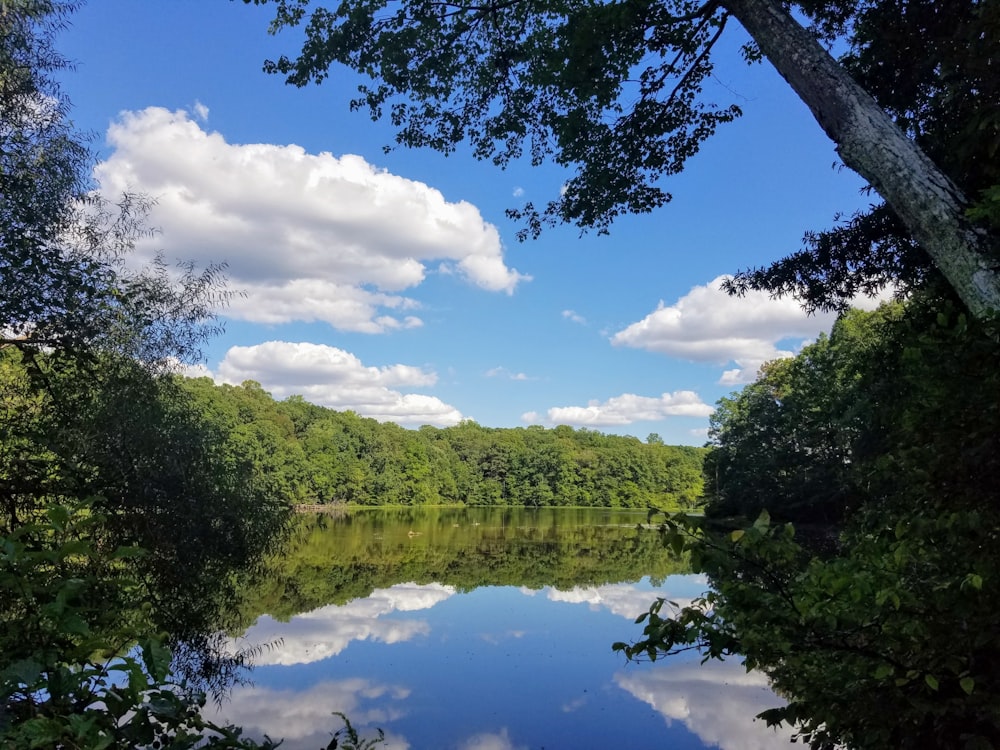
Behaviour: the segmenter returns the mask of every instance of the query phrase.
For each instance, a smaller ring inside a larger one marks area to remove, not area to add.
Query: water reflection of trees
[[[671,556],[664,548],[656,532],[639,526],[646,516],[585,509],[572,510],[402,509],[361,511],[341,518],[302,515],[296,520],[284,552],[272,558],[256,584],[245,589],[240,610],[242,623],[249,624],[264,612],[281,620],[331,604],[342,604],[403,582],[446,584],[464,592],[481,586],[572,587],[634,581],[648,575],[658,579],[687,570],[686,561]]]

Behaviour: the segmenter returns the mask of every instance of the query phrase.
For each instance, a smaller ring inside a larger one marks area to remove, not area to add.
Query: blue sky
[[[166,258],[228,263],[229,286],[243,293],[223,312],[227,332],[210,344],[203,369],[221,383],[257,379],[278,399],[297,392],[314,402],[409,426],[454,424],[462,418],[500,427],[564,424],[642,437],[656,431],[669,443],[703,444],[713,403],[752,377],[761,361],[793,352],[833,323],[829,316],[806,317],[792,300],[728,299],[716,288],[719,276],[776,259],[799,246],[803,231],[830,226],[835,214],[867,205],[860,178],[841,167],[832,144],[769,64],[747,66],[736,53],[743,32],[732,29],[705,97],[714,102],[741,104],[745,117],[721,129],[679,176],[664,183],[675,200],[653,214],[619,220],[609,236],[583,235],[570,225],[547,231],[539,240],[519,243],[503,209],[552,198],[568,175],[557,167],[516,164],[504,172],[461,149],[448,157],[430,151],[382,150],[394,137],[390,126],[347,109],[358,80],[343,70],[319,87],[296,89],[261,71],[263,59],[295,51],[295,35],[268,36],[271,9],[218,0],[92,0],[75,14],[58,47],[77,64],[62,80],[77,127],[94,134],[97,185],[111,198],[125,189],[143,192],[158,200],[150,220],[159,233],[138,247],[139,257],[161,250]]]

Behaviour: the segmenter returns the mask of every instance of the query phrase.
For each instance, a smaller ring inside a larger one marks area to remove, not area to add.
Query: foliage
[[[593,509],[485,509],[470,511],[463,508],[423,509],[398,508],[345,510],[336,515],[298,516],[283,550],[269,561],[266,572],[244,588],[240,602],[241,622],[252,623],[263,613],[282,619],[326,606],[369,596],[372,591],[405,582],[445,584],[466,592],[482,586],[574,587],[637,580],[647,574],[660,579],[687,569],[687,561],[665,553],[654,530],[636,530],[637,514]]]
[[[636,439],[565,427],[513,429],[487,428],[470,421],[445,429],[424,426],[417,431],[313,405],[296,396],[277,403],[253,380],[238,386],[217,386],[204,377],[181,383],[207,421],[226,436],[227,461],[251,465],[272,495],[293,502],[369,505],[413,505],[446,504],[521,506],[591,506],[644,508],[655,502],[662,507],[689,508],[697,505],[702,489],[701,466],[704,449],[664,445],[660,439],[643,443]]]
[[[0,731],[4,747],[129,747],[169,741],[172,747],[192,747],[214,732],[216,747],[252,747],[237,742],[238,731],[206,725],[197,713],[200,694],[164,672],[170,657],[165,644],[183,639],[189,655],[210,644],[204,635],[233,591],[234,568],[251,565],[268,551],[288,511],[260,492],[251,467],[224,464],[219,431],[201,419],[168,371],[176,361],[191,361],[214,326],[212,311],[222,297],[217,269],[171,271],[160,261],[135,271],[124,259],[143,232],[144,200],[128,195],[115,207],[88,195],[90,154],[73,127],[55,78],[69,66],[52,43],[76,3],[45,0],[0,2],[0,326],[0,651]],[[211,668],[228,668],[207,653]],[[130,650],[137,641],[146,644],[139,656]]]
[[[822,522],[836,521],[865,497],[870,478],[867,469],[858,464],[862,454],[872,450],[871,442],[877,433],[876,420],[888,419],[899,402],[887,401],[885,378],[892,328],[903,316],[902,304],[883,305],[875,314],[852,310],[837,320],[829,336],[822,335],[794,358],[772,361],[764,366],[755,382],[720,402],[710,421],[710,438],[715,445],[706,460],[706,513],[718,517],[742,515],[753,519],[765,507],[777,518]]]
[[[717,126],[739,116],[738,106],[718,107],[699,100],[700,86],[713,69],[708,53],[725,26],[727,16],[712,2],[699,9],[685,0],[656,3],[640,0],[601,4],[539,0],[471,5],[421,0],[390,3],[361,0],[312,9],[301,55],[267,62],[264,70],[285,75],[288,82],[300,86],[325,80],[333,63],[348,65],[375,80],[363,86],[351,107],[367,109],[377,119],[387,108],[401,145],[431,147],[447,153],[467,138],[476,156],[502,166],[526,155],[534,165],[548,158],[576,169],[560,198],[538,213],[531,204],[512,214],[529,219],[527,232],[538,233],[542,222],[560,220],[604,230],[620,212],[647,212],[671,199],[655,182],[662,176],[678,173]],[[309,3],[302,0],[278,0],[272,32],[303,23]]]
[[[840,552],[824,560],[795,539],[792,525],[771,525],[765,512],[752,526],[722,534],[688,518],[673,516],[663,526],[667,542],[690,551],[694,568],[708,573],[714,589],[688,608],[664,610],[669,604],[659,599],[644,617],[643,638],[632,644],[614,644],[630,658],[656,658],[690,649],[700,649],[705,659],[742,656],[746,668],[764,671],[788,703],[760,714],[770,724],[785,723],[795,727],[802,740],[814,748],[959,748],[994,747],[998,741],[1000,638],[994,615],[998,600],[995,526],[983,528],[983,515],[970,511],[916,518],[896,517],[894,526],[874,528],[864,525],[843,534]],[[892,519],[879,515],[882,525]]]
[[[531,204],[507,213],[526,222],[519,236],[537,235],[546,223],[569,222],[604,232],[620,213],[646,213],[671,200],[661,179],[679,172],[718,126],[740,116],[739,106],[711,103],[701,89],[713,70],[713,51],[731,18],[751,4],[724,0],[619,0],[607,3],[548,0],[478,3],[425,0],[345,0],[327,7],[304,0],[243,0],[276,5],[271,33],[303,25],[304,38],[299,55],[266,61],[264,69],[297,86],[321,82],[341,64],[371,79],[350,106],[392,120],[399,144],[450,152],[466,139],[477,157],[502,165],[526,157],[535,165],[549,159],[573,171],[559,197],[540,209]],[[1000,45],[996,4],[967,0],[845,3],[838,0],[802,0],[792,5],[822,43],[844,50],[839,64],[966,195],[979,200],[970,213],[995,230],[996,149],[1000,139],[997,78],[991,66]],[[755,289],[799,296],[809,309],[844,309],[855,295],[890,288],[904,291],[941,278],[903,220],[885,203],[843,219],[830,231],[806,233],[803,248],[769,267],[744,270],[728,286],[733,294]],[[760,48],[753,41],[743,49],[748,60],[761,60]],[[780,11],[786,3],[754,3],[757,12]],[[997,261],[995,232],[986,264]]]
[[[156,606],[156,627],[179,639],[209,631],[232,588],[233,571],[249,569],[271,549],[288,514],[287,505],[267,493],[267,484],[258,482],[255,467],[229,464],[223,450],[225,435],[201,419],[187,395],[168,377],[151,378],[133,360],[104,357],[80,366],[57,355],[32,354],[28,359],[16,348],[0,351],[0,408],[7,418],[0,426],[0,499],[4,513],[0,528],[5,535],[15,534],[46,508],[85,501],[104,518],[100,527],[90,526],[91,542],[105,547],[138,546],[151,552],[129,561],[133,573],[150,583],[149,596]]]
[[[25,0],[13,4],[5,3],[0,18],[0,180],[0,288],[0,345],[77,352],[96,347],[139,359],[152,366],[197,357],[199,345],[216,330],[209,313],[225,296],[219,285],[219,269],[211,267],[200,273],[185,265],[175,274],[160,260],[137,270],[124,263],[137,238],[147,232],[143,224],[150,204],[142,196],[126,195],[114,206],[89,191],[90,154],[83,138],[72,129],[67,103],[58,89],[57,76],[71,65],[54,48],[54,37],[76,6],[75,2]]]
[[[840,62],[965,194],[977,200],[970,214],[986,227],[1000,228],[995,196],[1000,185],[997,151],[1000,146],[1000,85],[992,67],[1000,48],[1000,9],[993,3],[968,0],[920,0],[905,3],[863,2],[852,7],[851,33],[844,35],[835,22],[826,36],[837,35],[846,47]],[[885,203],[879,203],[842,221],[832,230],[806,233],[802,249],[768,267],[746,270],[736,275],[729,288],[737,293],[756,288],[774,293],[794,293],[811,309],[844,309],[856,294],[871,294],[883,288],[915,289],[938,276],[927,258],[911,239],[905,226]],[[835,18],[835,4],[815,3],[818,9],[806,8],[814,19]]]
[[[130,574],[126,561],[149,554],[137,548],[107,548],[93,542],[105,520],[84,502],[80,507],[52,506],[33,523],[23,525],[4,540],[0,562],[0,623],[0,743],[12,750],[58,747],[97,750],[104,748],[230,748],[236,750],[271,749],[281,745],[266,737],[260,742],[245,737],[239,727],[218,725],[203,718],[200,711],[206,700],[205,693],[171,674],[172,652],[159,637],[150,637],[152,608],[147,585]],[[336,714],[344,723],[329,746],[369,750],[381,744],[384,735],[362,739],[344,715]]]
[[[714,590],[700,602],[669,617],[659,601],[648,614],[642,640],[615,646],[631,657],[656,657],[685,648],[704,648],[706,658],[742,654],[747,667],[765,671],[789,704],[763,714],[768,721],[792,723],[811,747],[904,748],[974,748],[1000,745],[1000,633],[994,616],[1000,603],[1000,568],[995,552],[1000,521],[1000,498],[993,478],[1000,467],[1000,408],[995,397],[1000,387],[999,351],[992,331],[939,304],[917,299],[870,313],[853,312],[844,317],[828,338],[806,348],[794,361],[766,370],[758,382],[725,403],[714,426],[718,446],[706,465],[719,467],[721,479],[709,480],[709,508],[719,512],[762,513],[752,526],[721,529],[715,521],[672,516],[662,527],[667,544],[691,553],[692,565],[708,574]],[[805,518],[842,516],[838,533],[809,539],[808,526],[771,525],[770,515]],[[808,506],[794,483],[819,476],[817,506]],[[755,434],[768,436],[756,452],[743,453]]]

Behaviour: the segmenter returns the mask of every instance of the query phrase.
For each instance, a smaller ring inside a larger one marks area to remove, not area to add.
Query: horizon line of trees
[[[654,434],[646,444],[636,438],[568,427],[488,428],[468,420],[450,428],[427,426],[414,430],[313,404],[296,395],[277,402],[255,380],[236,385],[218,385],[207,377],[179,380],[201,417],[224,433],[230,462],[248,465],[269,494],[292,503],[375,505],[449,505],[572,506],[693,508],[701,498],[704,448],[665,445]]]

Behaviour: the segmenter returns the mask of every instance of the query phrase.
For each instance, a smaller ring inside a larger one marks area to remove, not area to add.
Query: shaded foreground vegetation
[[[678,612],[657,601],[638,643],[616,645],[634,658],[651,658],[697,646],[714,657],[741,656],[748,667],[765,671],[789,705],[764,714],[767,721],[793,724],[813,748],[983,748],[1000,746],[1000,556],[1000,487],[994,479],[1000,467],[1000,352],[993,327],[971,323],[944,299],[924,299],[884,306],[874,313],[851,312],[796,358],[770,364],[755,383],[722,402],[712,424],[715,446],[707,460],[707,513],[719,521],[668,515],[662,530],[669,545],[690,551],[695,569],[708,573],[714,590],[694,606]],[[835,522],[836,533],[823,545],[817,545],[780,520]],[[718,523],[736,513],[755,520],[750,526],[731,523],[720,533]]]

